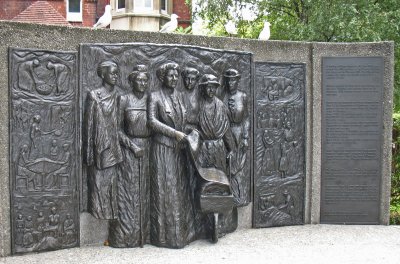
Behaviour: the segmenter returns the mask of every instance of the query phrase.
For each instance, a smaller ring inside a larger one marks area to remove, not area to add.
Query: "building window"
[[[148,11],[153,9],[153,1],[151,0],[134,0],[134,10],[137,11]]]
[[[116,2],[117,10],[125,9],[125,0],[116,0],[117,4]]]
[[[163,13],[165,12],[166,14],[167,10],[167,0],[160,0],[160,7],[161,11],[165,11]]]
[[[82,20],[82,0],[67,0],[67,19],[68,21],[81,22]]]

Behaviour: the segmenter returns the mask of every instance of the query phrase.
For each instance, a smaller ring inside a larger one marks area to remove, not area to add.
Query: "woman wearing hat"
[[[248,99],[246,94],[238,89],[239,82],[241,77],[240,73],[235,69],[229,69],[224,73],[226,89],[223,99],[224,103],[228,106],[229,112],[229,116],[231,128],[235,143],[235,151],[233,155],[231,172],[232,176],[231,181],[232,189],[237,205],[245,205],[247,201],[247,193],[243,190],[248,189],[243,184],[245,183],[244,178],[248,176],[245,173],[245,168],[247,156],[247,150],[249,146],[250,122],[248,112]]]
[[[228,115],[229,113],[228,109],[221,100],[215,96],[216,91],[220,84],[219,83],[217,77],[211,74],[206,74],[201,78],[199,86],[202,96],[200,103],[199,122],[199,126],[202,143],[200,151],[199,160],[202,167],[210,167],[212,166],[223,171],[227,174],[228,173],[226,160],[227,154],[233,152],[234,144]]]
[[[234,140],[232,136],[229,119],[229,111],[222,101],[215,96],[217,88],[220,86],[217,77],[211,74],[205,74],[200,80],[199,87],[202,95],[200,103],[199,120],[200,137],[202,141],[199,152],[198,159],[200,166],[204,168],[208,168],[213,167],[222,171],[228,176],[230,168],[227,160],[232,158],[234,147]],[[221,221],[220,232],[221,235],[232,232],[237,228],[237,209],[236,207],[220,216],[220,223]]]

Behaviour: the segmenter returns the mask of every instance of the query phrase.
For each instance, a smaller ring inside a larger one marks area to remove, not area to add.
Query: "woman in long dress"
[[[84,141],[83,146],[85,163],[88,167],[88,211],[96,218],[109,220],[117,218],[117,195],[116,191],[117,173],[117,166],[123,159],[118,137],[118,127],[117,123],[118,117],[117,103],[118,93],[117,82],[119,74],[119,69],[117,63],[110,61],[104,61],[98,65],[97,72],[98,76],[102,79],[102,86],[89,92],[87,98],[86,112],[84,122],[85,126],[83,139]]]
[[[141,246],[149,240],[149,205],[150,201],[149,190],[149,156],[150,132],[147,120],[147,93],[149,76],[145,65],[139,65],[134,67],[133,71],[129,76],[129,82],[132,88],[132,92],[125,95],[120,96],[118,100],[119,118],[119,125],[120,129],[118,134],[124,161],[119,164],[117,186],[117,193],[118,215],[117,219],[110,222],[109,235],[109,240],[110,246],[117,247],[134,247]]]
[[[200,80],[199,88],[200,88],[202,96],[200,105],[199,120],[199,126],[201,142],[198,158],[199,164],[202,168],[215,168],[221,170],[227,175],[230,173],[229,162],[226,161],[233,157],[235,144],[230,125],[228,114],[229,111],[222,101],[215,96],[219,83],[216,76],[209,74],[205,74]],[[221,236],[227,233],[232,232],[237,229],[237,208],[235,207],[220,216],[220,234]],[[217,190],[215,191],[219,192],[222,190]]]
[[[184,101],[181,93],[175,89],[177,85],[180,69],[179,65],[174,62],[168,62],[161,65],[157,71],[157,75],[162,85],[161,89],[152,93],[149,100],[149,123],[154,133],[150,154],[150,236],[151,244],[162,247],[175,248],[181,248],[195,239],[194,225],[193,204],[190,198],[190,189],[189,178],[186,171],[186,164],[184,142],[187,135],[182,132],[185,128],[186,118],[186,111],[184,105]]]
[[[235,199],[236,205],[243,206],[249,202],[249,181],[245,179],[249,177],[246,173],[247,154],[249,146],[250,134],[250,123],[248,111],[248,98],[246,94],[238,89],[239,82],[241,77],[240,73],[235,69],[228,69],[224,74],[226,89],[223,99],[229,110],[229,116],[232,133],[235,141],[235,152],[234,152],[231,164],[232,165],[231,170],[232,176],[231,181],[232,189]]]

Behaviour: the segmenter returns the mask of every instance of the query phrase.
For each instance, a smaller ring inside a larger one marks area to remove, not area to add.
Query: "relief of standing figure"
[[[198,120],[199,106],[200,108],[199,101],[199,92],[196,86],[198,81],[200,77],[200,73],[196,68],[186,67],[182,72],[183,81],[185,89],[183,93],[184,94],[185,106],[187,112],[187,116],[186,133],[190,133],[192,129],[197,129]]]
[[[185,133],[190,134],[194,130],[198,130],[199,114],[200,106],[199,99],[199,90],[197,85],[200,77],[199,71],[195,68],[189,67],[183,68],[182,75],[183,83],[185,88],[183,91],[184,103],[186,111],[186,125],[184,131]],[[196,170],[190,155],[186,155],[187,173],[188,174],[191,188],[190,192],[192,201],[195,205],[195,194],[197,182],[196,175]],[[193,207],[194,211],[195,219],[196,233],[205,233],[203,230],[204,226],[203,223],[204,221],[202,215]]]
[[[128,79],[132,89],[130,93],[120,96],[118,101],[119,117],[119,138],[124,160],[119,166],[118,179],[117,184],[118,188],[118,218],[110,222],[109,237],[109,242],[112,247],[134,247],[141,246],[149,240],[150,224],[150,215],[149,206],[150,202],[149,159],[150,132],[147,119],[147,101],[148,97],[147,93],[149,77],[147,66],[143,65],[137,65],[129,75]]]
[[[194,226],[193,204],[190,198],[190,186],[185,163],[187,153],[185,153],[185,142],[187,135],[183,132],[185,127],[186,119],[186,112],[182,95],[176,88],[178,81],[180,68],[178,64],[174,62],[166,62],[159,67],[157,71],[157,76],[161,82],[162,88],[150,94],[149,105],[149,122],[154,134],[151,148],[150,159],[150,215],[151,223],[150,234],[151,244],[162,247],[175,248],[181,248],[193,241],[195,237]]]
[[[199,127],[201,142],[198,158],[200,167],[205,168],[215,168],[222,171],[228,177],[230,170],[231,162],[226,161],[233,158],[235,145],[229,121],[229,111],[222,101],[215,96],[219,83],[217,77],[211,74],[205,74],[200,80],[199,86],[202,96],[200,103],[199,122]],[[218,222],[215,228],[220,229],[212,236],[222,236],[227,233],[233,232],[237,227],[237,208],[236,207],[229,209],[213,220]],[[207,189],[207,185],[213,186],[214,191],[220,195],[228,195],[225,189],[211,181],[200,184],[202,190]],[[213,237],[213,241],[217,241],[218,237]]]
[[[227,90],[222,98],[224,103],[228,106],[229,112],[229,116],[231,128],[235,143],[235,151],[232,158],[231,165],[231,172],[232,176],[231,181],[232,190],[235,197],[235,201],[237,205],[244,205],[247,199],[247,194],[244,189],[242,182],[247,176],[245,171],[245,167],[247,159],[247,151],[249,146],[250,124],[248,110],[248,99],[246,94],[238,89],[239,82],[241,77],[240,73],[235,69],[229,69],[224,73],[226,89]]]
[[[118,65],[111,61],[104,61],[98,65],[97,72],[98,76],[102,79],[102,87],[94,90],[88,93],[84,125],[84,158],[88,168],[88,211],[95,217],[99,219],[115,219],[117,216],[117,188],[116,184],[117,178],[117,164],[123,161],[123,157],[118,138],[117,109],[117,98],[118,94],[116,85],[119,73]]]

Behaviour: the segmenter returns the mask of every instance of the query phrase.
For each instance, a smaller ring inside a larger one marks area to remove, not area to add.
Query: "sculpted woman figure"
[[[89,92],[87,97],[87,101],[85,117],[84,142],[84,158],[88,168],[88,190],[89,194],[88,201],[88,211],[95,217],[99,219],[115,219],[117,216],[117,197],[116,192],[117,170],[117,164],[123,161],[122,153],[118,139],[117,110],[117,96],[118,96],[116,84],[119,76],[119,69],[117,63],[110,61],[104,61],[98,65],[97,72],[98,76],[102,79],[102,86]]]
[[[186,67],[182,72],[183,81],[185,89],[184,90],[184,95],[185,105],[187,113],[187,123],[186,127],[189,134],[191,129],[197,129],[198,120],[199,106],[200,108],[199,101],[199,94],[197,86],[198,79],[200,78],[200,74],[198,70],[194,68],[190,67]]]
[[[194,233],[194,227],[193,204],[190,198],[190,189],[189,178],[186,171],[186,160],[184,150],[185,141],[187,135],[183,133],[186,122],[186,110],[184,106],[184,100],[181,93],[176,90],[179,76],[180,68],[178,64],[174,62],[166,62],[159,67],[157,71],[157,76],[161,83],[161,88],[150,95],[149,104],[149,124],[152,129],[154,134],[150,154],[150,239],[152,244],[160,247],[179,248],[183,247],[195,239]]]
[[[215,96],[217,89],[220,85],[217,77],[211,74],[205,74],[200,80],[199,87],[202,95],[200,103],[199,120],[199,128],[201,143],[198,158],[200,167],[205,168],[215,168],[224,172],[225,176],[229,176],[231,162],[226,162],[233,157],[234,153],[235,144],[231,129],[229,117],[229,111],[222,101]],[[227,233],[233,232],[237,227],[237,208],[236,207],[227,211],[220,215],[219,226],[219,234],[214,234],[221,236]],[[214,191],[220,195],[229,195],[229,193],[220,193],[227,191],[224,189],[215,189]],[[217,241],[217,237],[213,237],[213,241]]]
[[[117,189],[118,218],[110,223],[109,236],[109,242],[112,247],[134,247],[141,246],[149,240],[149,222],[150,218],[149,211],[150,196],[149,187],[149,158],[150,130],[148,126],[147,115],[147,93],[149,76],[146,65],[136,65],[128,78],[132,91],[118,98],[119,120],[119,130],[118,134],[124,160],[119,166],[118,174]]]
[[[248,194],[245,191],[244,180],[246,177],[245,167],[247,160],[247,152],[249,145],[250,127],[250,123],[248,111],[248,99],[246,94],[238,89],[239,82],[241,77],[240,73],[235,69],[227,69],[224,74],[226,90],[224,96],[222,97],[229,110],[229,114],[230,124],[235,143],[235,152],[232,157],[231,168],[232,177],[231,180],[232,189],[237,205],[242,205],[246,204]]]

